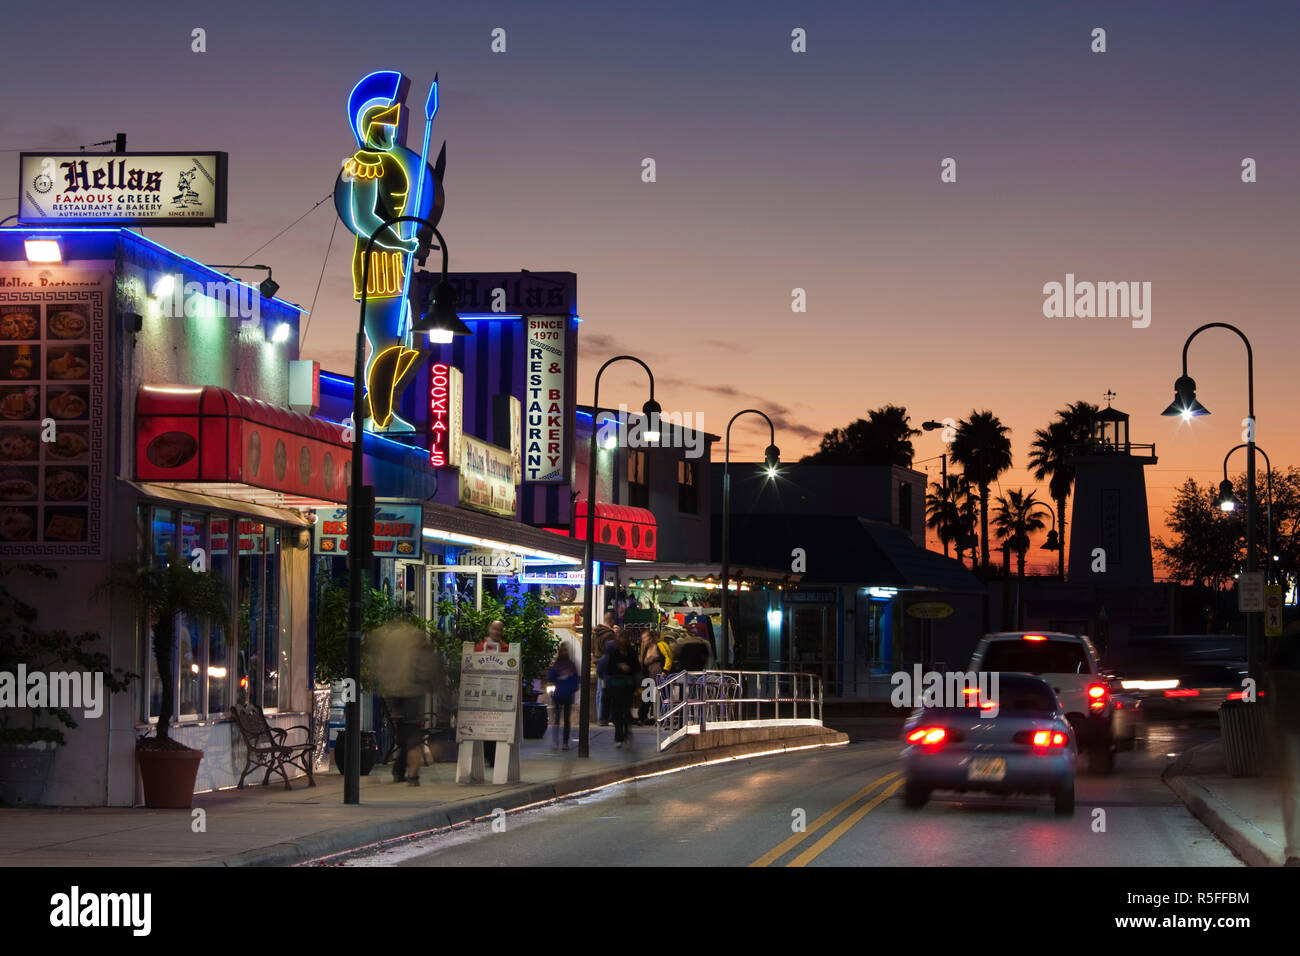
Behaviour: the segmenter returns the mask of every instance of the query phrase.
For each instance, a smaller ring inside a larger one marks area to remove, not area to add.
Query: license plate
[[[975,781],[1000,781],[1004,779],[1006,774],[1006,764],[1004,758],[973,758],[970,763],[968,773],[968,779]]]

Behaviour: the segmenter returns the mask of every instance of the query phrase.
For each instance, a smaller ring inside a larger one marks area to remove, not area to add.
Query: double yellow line
[[[794,834],[750,864],[751,867],[765,867],[794,849],[802,842],[882,784],[888,784],[880,792],[786,865],[790,867],[802,867],[807,865],[828,848],[865,816],[895,793],[906,782],[900,778],[901,771],[892,771],[864,787],[819,817],[802,832]]]

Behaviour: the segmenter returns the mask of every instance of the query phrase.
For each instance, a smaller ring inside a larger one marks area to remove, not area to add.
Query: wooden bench
[[[232,707],[231,714],[238,727],[246,747],[246,764],[237,788],[243,788],[246,777],[256,768],[266,768],[263,785],[269,785],[271,773],[278,773],[284,781],[285,790],[292,789],[285,771],[286,766],[298,767],[305,772],[311,787],[315,786],[313,773],[314,751],[313,735],[309,726],[298,725],[285,729],[270,726],[260,707],[249,702]],[[299,743],[287,743],[289,731],[300,729],[305,732],[306,739]]]

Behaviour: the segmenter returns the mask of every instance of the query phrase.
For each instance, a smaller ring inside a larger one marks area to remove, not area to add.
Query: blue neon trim
[[[381,434],[369,431],[363,431],[363,438],[386,442],[400,447],[408,451],[418,454],[427,461],[429,454],[428,449],[415,446],[389,438]],[[346,427],[344,422],[337,421],[318,416],[312,416],[319,420],[342,427]]]
[[[215,277],[219,277],[223,280],[233,281],[263,298],[258,288],[219,271],[184,254],[178,252],[124,227],[112,227],[100,228],[82,227],[66,228],[47,226],[39,227],[0,227],[0,232],[9,233],[53,233],[57,234],[80,233],[113,233],[128,237],[153,247],[169,256],[182,260]],[[304,315],[310,314],[305,309],[298,305],[273,296],[270,300],[293,309]]]
[[[484,313],[458,313],[461,320],[514,320],[523,318],[524,314]],[[576,322],[584,321],[576,315],[569,315],[568,318]],[[540,313],[533,313],[539,316]]]

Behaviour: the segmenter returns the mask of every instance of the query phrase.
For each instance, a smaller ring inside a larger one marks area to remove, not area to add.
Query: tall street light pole
[[[1165,416],[1180,417],[1187,421],[1210,413],[1196,398],[1196,383],[1187,373],[1187,354],[1192,341],[1200,333],[1211,328],[1225,328],[1239,336],[1246,347],[1248,370],[1248,418],[1244,421],[1247,456],[1247,571],[1253,574],[1257,569],[1255,519],[1257,508],[1256,484],[1255,441],[1256,426],[1253,387],[1253,351],[1250,341],[1242,331],[1234,325],[1216,322],[1203,325],[1189,335],[1182,349],[1182,374],[1175,382],[1175,400],[1162,412]],[[1262,676],[1259,667],[1258,626],[1258,612],[1246,612],[1248,668],[1249,675],[1257,684]]]
[[[613,363],[624,360],[635,362],[643,368],[649,377],[650,395],[642,410],[648,425],[643,434],[647,441],[654,442],[659,440],[659,417],[661,408],[654,398],[654,377],[648,365],[636,356],[620,355],[607,360],[596,373],[593,398],[592,430],[589,447],[587,501],[584,553],[584,615],[582,636],[581,685],[579,720],[579,758],[589,758],[591,666],[593,617],[595,612],[593,573],[594,542],[596,518],[596,476],[598,468],[597,421],[600,413],[599,398],[600,379],[606,369]]]
[[[387,219],[372,233],[366,244],[363,261],[359,321],[356,343],[353,392],[351,481],[348,501],[349,555],[348,675],[353,691],[351,701],[345,704],[345,730],[349,744],[344,767],[344,804],[359,804],[360,751],[360,709],[363,567],[370,559],[369,548],[357,548],[358,542],[370,540],[369,529],[359,535],[358,529],[368,510],[361,507],[363,492],[364,431],[367,408],[364,397],[365,324],[371,257],[376,238],[400,223],[417,223],[427,227],[437,239],[442,253],[442,278],[434,290],[426,311],[412,327],[414,333],[429,333],[435,342],[448,343],[457,335],[472,334],[455,313],[455,290],[447,280],[448,254],[445,241],[433,222],[421,217],[399,216]]]
[[[729,446],[731,425],[743,414],[757,414],[769,424],[770,444],[765,450],[765,464],[768,479],[775,477],[779,459],[779,450],[775,445],[774,426],[767,414],[755,409],[745,409],[733,415],[727,426],[725,434],[722,519],[721,590],[721,632],[719,644],[720,666],[725,667],[730,663],[729,606],[729,541],[730,507]],[[738,585],[738,609],[740,590]]]
[[[1273,496],[1271,460],[1263,449],[1256,446],[1256,451],[1264,457],[1266,462],[1266,485],[1267,505],[1266,534],[1267,560],[1265,569],[1266,579],[1273,578],[1273,563],[1277,560],[1275,548],[1275,534],[1273,520]],[[1225,455],[1223,466],[1223,480],[1220,486],[1220,495],[1218,501],[1221,510],[1232,512],[1240,502],[1235,498],[1232,482],[1228,479],[1227,468],[1229,458],[1236,450],[1247,447],[1244,443],[1235,446]]]

